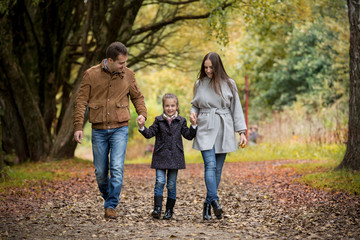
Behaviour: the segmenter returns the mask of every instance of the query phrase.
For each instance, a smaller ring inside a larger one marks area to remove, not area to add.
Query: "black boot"
[[[203,214],[203,220],[210,220],[212,219],[211,212],[211,205],[206,203],[204,203]]]
[[[152,213],[153,218],[155,218],[160,219],[161,215],[162,208],[162,204],[163,196],[154,196],[154,209]]]
[[[165,213],[163,217],[163,219],[170,220],[172,218],[174,205],[175,205],[176,199],[168,198],[167,197],[166,209]]]
[[[211,203],[211,205],[213,208],[214,213],[217,218],[220,219],[222,218],[222,215],[223,211],[220,205],[219,204],[218,200],[213,200]]]

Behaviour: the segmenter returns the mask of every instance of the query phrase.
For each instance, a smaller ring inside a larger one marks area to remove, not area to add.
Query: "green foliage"
[[[255,58],[249,58],[247,66],[253,66],[254,70],[251,77],[253,81],[256,99],[254,104],[262,103],[273,109],[280,109],[286,105],[291,105],[297,98],[303,94],[314,95],[322,95],[322,105],[327,106],[346,94],[348,86],[344,72],[347,66],[342,59],[338,60],[342,53],[334,48],[336,42],[340,40],[339,33],[334,32],[330,27],[321,23],[308,23],[300,27],[296,27],[290,32],[285,40],[285,46],[281,47],[280,37],[277,42],[268,44],[268,41],[262,42],[260,48],[255,44],[253,48],[258,49],[252,54]]]
[[[9,10],[15,5],[17,1],[15,0],[3,0],[1,1],[0,2],[0,15],[7,15],[9,14]]]
[[[227,10],[222,9],[223,5],[228,1],[225,0],[204,0],[204,1],[206,5],[210,10],[210,15],[208,19],[209,29],[208,34],[211,36],[215,31],[215,35],[217,40],[219,44],[223,44],[225,46],[229,43],[229,39],[227,29],[228,16],[227,15]]]
[[[250,80],[250,121],[257,121],[268,117],[273,110],[280,109],[297,101],[305,105],[310,109],[317,111],[321,108],[330,106],[340,98],[347,99],[348,91],[348,71],[349,67],[348,58],[348,24],[346,16],[346,4],[342,1],[279,1],[264,3],[257,1],[249,6],[244,14],[246,30],[239,42],[238,59],[241,75],[248,75]],[[268,14],[263,18],[254,16],[257,12],[260,17],[263,12]],[[273,4],[265,11],[267,4]]]
[[[271,70],[265,77],[271,81],[267,87],[269,87],[263,98],[268,105],[272,105],[275,108],[280,108],[285,105],[289,105],[296,100],[296,96],[305,93],[311,92],[315,94],[323,89],[327,90],[333,87],[334,83],[339,80],[332,67],[334,64],[333,59],[339,54],[332,46],[331,41],[338,41],[338,38],[331,29],[325,27],[321,24],[309,24],[309,26],[305,26],[299,29],[294,29],[290,35],[286,45],[287,45],[285,58],[275,62]],[[325,91],[323,102],[325,105],[329,105],[342,96],[343,93],[337,93],[329,94]]]

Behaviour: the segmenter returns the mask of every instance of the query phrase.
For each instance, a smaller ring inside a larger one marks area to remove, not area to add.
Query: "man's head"
[[[110,44],[106,51],[106,56],[108,60],[106,65],[111,72],[121,72],[124,67],[126,66],[126,62],[128,58],[128,52],[125,46],[125,45],[120,42],[115,42],[111,44]]]

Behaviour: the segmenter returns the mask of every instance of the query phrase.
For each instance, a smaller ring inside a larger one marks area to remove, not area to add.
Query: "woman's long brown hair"
[[[223,65],[222,61],[220,57],[217,53],[213,52],[211,52],[206,55],[205,56],[202,62],[201,68],[198,74],[198,78],[201,82],[206,77],[207,77],[205,70],[205,66],[204,65],[205,61],[209,59],[211,61],[213,69],[213,76],[211,80],[210,81],[211,86],[218,95],[222,96],[221,81],[225,81],[228,85],[232,92],[233,94],[235,90],[230,80],[230,78],[226,72]],[[194,93],[196,90],[196,84],[195,82],[194,89]]]

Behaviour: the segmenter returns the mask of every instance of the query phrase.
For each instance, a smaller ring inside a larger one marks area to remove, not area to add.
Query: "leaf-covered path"
[[[150,215],[153,205],[153,189],[155,173],[148,165],[125,165],[125,177],[119,206],[116,210],[119,216],[117,220],[103,220],[103,201],[98,192],[92,167],[72,170],[78,172],[78,177],[54,184],[42,183],[43,195],[31,195],[31,189],[18,189],[0,197],[0,239],[360,239],[360,198],[340,193],[332,193],[316,190],[294,181],[298,176],[290,169],[278,167],[289,161],[277,162],[241,163],[225,163],[222,181],[220,186],[219,195],[225,214],[222,220],[212,220],[205,223],[202,219],[202,208],[205,192],[202,164],[188,164],[186,170],[181,170],[178,175],[177,196],[174,219],[170,221],[153,219]]]

